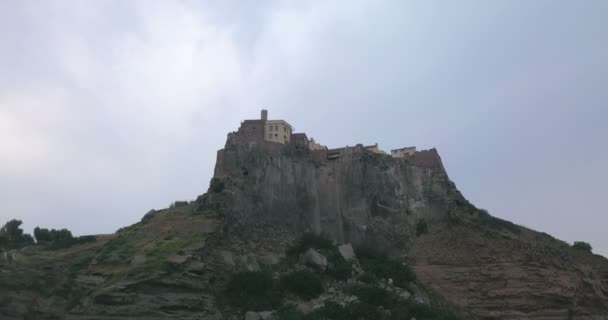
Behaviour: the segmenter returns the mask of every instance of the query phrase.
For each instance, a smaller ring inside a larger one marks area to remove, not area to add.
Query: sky
[[[595,252],[608,256],[608,211],[604,202],[608,184],[608,2],[603,0],[569,1],[548,0],[406,1],[138,1],[0,0],[0,224],[17,217],[29,233],[35,226],[70,229],[77,235],[109,233],[138,221],[149,209],[162,209],[175,200],[192,200],[207,190],[215,162],[216,151],[224,146],[227,133],[237,129],[241,120],[259,118],[259,109],[268,108],[270,118],[287,120],[298,130],[331,147],[377,142],[383,150],[414,145],[420,149],[437,148],[451,179],[471,202],[494,215],[571,242],[578,240],[590,242]]]

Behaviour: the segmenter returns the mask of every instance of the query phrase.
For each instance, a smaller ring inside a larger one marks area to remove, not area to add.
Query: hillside
[[[224,149],[219,151],[213,178],[208,191],[190,203],[180,203],[174,207],[149,213],[138,223],[90,243],[59,250],[30,247],[15,253],[16,261],[0,263],[0,319],[259,319],[270,316],[279,319],[326,319],[353,319],[355,313],[365,319],[490,319],[608,319],[608,261],[603,257],[576,249],[552,237],[491,216],[465,199],[448,176],[436,149],[420,151],[407,157],[397,158],[371,151],[360,145],[335,151],[323,149],[313,150],[297,141],[281,144],[252,138],[250,133],[240,130],[229,135]],[[320,286],[302,285],[319,281]],[[230,291],[235,286],[243,290]]]

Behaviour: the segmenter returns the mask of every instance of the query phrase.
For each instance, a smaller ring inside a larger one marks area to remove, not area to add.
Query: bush
[[[385,254],[372,249],[363,247],[363,248],[356,248],[356,254],[363,269],[367,272],[377,277],[386,279],[391,278],[396,286],[403,288],[407,288],[408,284],[415,281],[415,275],[411,269],[397,260],[391,259]]]
[[[441,306],[421,304],[409,301],[408,302],[397,305],[391,310],[391,320],[409,320],[413,318],[420,319],[456,320],[462,319],[451,311]]]
[[[416,225],[416,236],[418,237],[428,232],[428,226],[425,220],[422,219],[418,221]]]
[[[321,279],[319,276],[312,272],[303,270],[290,273],[281,277],[280,283],[282,288],[306,300],[318,297],[324,291]]]
[[[327,270],[327,274],[334,278],[338,280],[344,281],[351,277],[353,268],[351,262],[347,261],[340,257],[340,259],[330,259],[332,264]]]
[[[358,278],[359,281],[369,285],[376,284],[378,283],[378,279],[372,274],[368,272],[366,272],[361,275]]]
[[[305,316],[302,312],[298,310],[296,306],[295,306],[291,304],[284,306],[277,310],[274,316],[277,320],[304,320]]]
[[[325,303],[323,307],[309,314],[305,318],[305,320],[325,320],[329,319],[334,320],[353,320],[382,319],[383,317],[382,313],[378,311],[377,307],[366,303],[352,303],[344,307],[334,302],[329,301]]]
[[[332,241],[323,235],[318,235],[314,233],[304,233],[294,244],[288,247],[287,252],[287,256],[297,256],[303,253],[307,250],[311,248],[319,250],[335,250]]]
[[[583,250],[588,252],[592,252],[592,247],[589,243],[581,241],[575,241],[572,247],[576,249]]]
[[[356,285],[351,289],[353,294],[358,297],[361,302],[376,306],[381,306],[387,309],[392,308],[396,304],[397,300],[395,296],[390,292],[386,290],[379,287],[368,285]]]
[[[227,285],[225,293],[227,300],[229,304],[244,311],[257,311],[270,310],[280,306],[282,299],[281,293],[278,285],[269,272],[241,272],[233,275]]]

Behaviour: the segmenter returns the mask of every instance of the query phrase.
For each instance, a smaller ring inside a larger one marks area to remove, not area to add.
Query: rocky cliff
[[[8,319],[32,318],[109,319],[219,319],[239,316],[223,306],[219,294],[233,272],[240,270],[259,270],[279,265],[286,248],[305,232],[324,234],[337,244],[351,243],[356,247],[370,247],[412,267],[424,292],[418,294],[452,306],[468,318],[491,319],[608,319],[608,261],[603,257],[575,249],[549,236],[494,217],[470,204],[450,180],[435,149],[420,151],[409,157],[399,159],[371,152],[360,146],[331,151],[323,150],[312,151],[296,143],[285,145],[250,139],[242,131],[229,134],[224,150],[218,151],[215,171],[209,190],[193,203],[149,214],[139,223],[91,244],[54,253],[35,248],[16,255],[14,264],[2,266],[0,294],[0,317]],[[30,281],[23,285],[14,281],[20,277]]]
[[[354,244],[372,244],[412,263],[420,278],[430,287],[449,301],[464,307],[480,318],[517,319],[608,319],[608,261],[602,257],[573,249],[565,243],[549,236],[493,217],[471,205],[460,193],[449,179],[436,150],[421,151],[408,158],[398,159],[370,152],[360,146],[343,149],[338,158],[328,159],[326,151],[311,151],[291,145],[284,146],[262,142],[252,145],[240,137],[231,135],[224,150],[219,151],[215,174],[216,181],[224,184],[226,189],[220,201],[215,204],[212,192],[199,200],[206,205],[225,205],[224,212],[233,222],[230,226],[258,233],[258,237],[269,237],[268,241],[287,240],[280,235],[305,230],[325,233],[339,242],[350,242]],[[417,236],[416,227],[422,223],[428,231]]]

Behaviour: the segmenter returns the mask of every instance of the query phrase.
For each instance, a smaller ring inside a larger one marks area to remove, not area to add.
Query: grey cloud
[[[601,193],[608,178],[606,142],[608,51],[605,1],[458,1],[402,1],[294,2],[190,1],[90,1],[83,4],[68,1],[0,3],[0,157],[0,220],[21,217],[29,228],[39,225],[70,228],[77,233],[106,233],[138,220],[148,209],[162,207],[177,199],[192,199],[206,189],[213,167],[216,150],[222,147],[226,133],[236,129],[241,119],[257,117],[260,107],[268,107],[272,118],[286,118],[298,129],[331,146],[377,142],[386,149],[408,145],[438,148],[453,180],[470,200],[503,218],[547,232],[568,241],[589,240],[602,254],[608,254]]]

